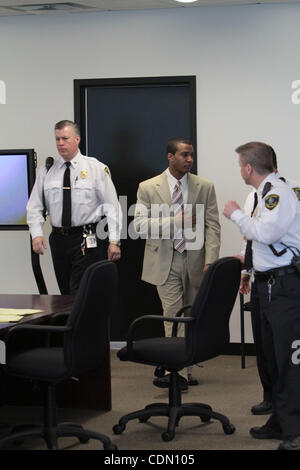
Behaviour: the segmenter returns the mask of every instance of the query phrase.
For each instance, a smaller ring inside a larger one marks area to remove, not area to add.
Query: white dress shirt
[[[84,156],[79,152],[71,161],[70,169],[71,189],[71,210],[72,218],[71,225],[76,227],[98,222],[102,216],[106,216],[108,225],[109,240],[120,241],[122,214],[116,191],[106,166],[95,158]],[[27,221],[32,238],[43,235],[42,227],[44,222],[43,211],[43,190],[51,225],[55,227],[61,227],[62,223],[63,178],[65,169],[65,160],[61,157],[57,157],[47,173],[45,165],[39,171],[27,205]]]
[[[254,203],[254,195],[256,191],[256,190],[253,189],[248,195],[245,201],[243,208],[244,213],[248,215],[251,215],[253,209]],[[285,182],[295,193],[298,198],[299,198],[300,189],[300,185],[297,181],[289,179],[286,179]],[[245,255],[246,245],[246,241],[244,237],[243,239],[243,243],[241,253],[242,257],[243,256]],[[277,173],[273,173],[277,176],[280,180],[280,175],[277,171]]]
[[[186,174],[179,180],[177,180],[170,172],[168,167],[166,171],[168,182],[170,190],[171,199],[172,201],[172,196],[176,185],[180,180],[183,199],[183,203],[187,205],[188,199],[188,187],[187,174]]]

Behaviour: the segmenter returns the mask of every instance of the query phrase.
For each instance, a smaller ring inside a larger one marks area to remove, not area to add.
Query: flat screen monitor
[[[35,178],[36,159],[34,149],[15,149],[13,150],[0,150],[0,230],[29,230],[26,221],[26,207]]]

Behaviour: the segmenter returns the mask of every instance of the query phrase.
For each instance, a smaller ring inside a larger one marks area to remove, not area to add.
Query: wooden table
[[[107,339],[107,354],[101,365],[96,370],[83,374],[76,380],[68,380],[56,386],[57,407],[111,410],[111,387],[110,364],[109,337]],[[0,294],[0,308],[42,309],[42,312],[31,315],[26,315],[17,323],[44,323],[51,318],[52,315],[59,312],[67,312],[71,311],[74,297],[69,295],[12,295]],[[10,405],[26,405],[31,406],[42,404],[40,393],[32,393],[32,385],[25,380],[4,376],[4,384],[1,379],[1,402]],[[0,323],[0,339],[5,340],[5,334],[15,323]]]

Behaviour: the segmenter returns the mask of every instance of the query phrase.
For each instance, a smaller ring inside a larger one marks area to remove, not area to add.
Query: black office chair
[[[104,449],[112,450],[116,449],[108,437],[102,434],[85,430],[79,425],[66,423],[62,424],[56,424],[55,385],[69,378],[78,376],[83,373],[97,368],[103,360],[107,351],[108,325],[108,319],[112,309],[117,287],[117,269],[114,263],[107,261],[99,261],[86,269],[65,326],[20,324],[10,330],[6,339],[7,343],[7,355],[6,374],[30,380],[38,383],[44,391],[44,422],[42,426],[19,426],[24,430],[14,431],[0,439],[0,449],[12,443],[21,442],[25,438],[31,436],[40,436],[45,440],[49,449],[58,449],[57,438],[63,436],[75,436],[83,443],[87,443],[90,438],[100,440],[103,444]],[[63,347],[51,346],[47,338],[46,347],[38,347],[17,353],[13,353],[12,340],[17,340],[17,335],[35,331],[36,335],[48,337],[49,333],[61,333],[63,337]]]
[[[118,353],[120,360],[129,361],[161,367],[170,372],[169,403],[164,404],[156,403],[148,405],[143,409],[123,416],[113,428],[115,435],[123,432],[128,421],[137,418],[142,422],[146,422],[151,416],[168,416],[168,429],[161,434],[164,441],[171,441],[175,435],[175,428],[182,416],[199,416],[204,423],[214,418],[220,421],[226,434],[231,434],[235,431],[234,427],[224,415],[214,412],[209,405],[198,403],[181,403],[181,393],[179,385],[179,371],[188,366],[211,359],[223,353],[225,347],[229,341],[229,319],[239,289],[241,264],[237,258],[227,257],[219,260],[212,264],[206,273],[194,302],[192,306],[182,308],[178,313],[176,318],[169,318],[153,315],[142,316],[133,322],[129,328],[127,346],[121,349]],[[170,321],[174,323],[172,337],[159,337],[134,341],[133,337],[135,328],[138,323],[142,322],[146,325],[146,321]],[[186,333],[184,338],[175,336],[178,322],[185,324]],[[190,312],[188,317],[179,317],[189,308]]]
[[[245,366],[245,359],[246,355],[245,344],[245,333],[244,316],[244,312],[246,311],[251,312],[251,305],[250,301],[246,302],[244,300],[244,295],[240,293],[239,295],[240,299],[240,321],[241,341],[241,366],[244,370]]]

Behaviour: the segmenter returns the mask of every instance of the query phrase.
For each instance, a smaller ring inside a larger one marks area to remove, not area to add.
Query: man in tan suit
[[[170,166],[161,174],[139,184],[135,217],[135,229],[146,240],[142,276],[142,280],[156,285],[165,316],[175,316],[177,311],[184,305],[192,303],[199,288],[204,273],[210,264],[218,258],[220,245],[220,229],[218,211],[214,186],[210,181],[190,173],[194,157],[193,146],[188,140],[181,138],[176,138],[169,141],[167,147],[167,156]],[[180,382],[182,390],[186,390],[189,385],[197,385],[198,381],[192,377],[190,371],[182,371]],[[154,385],[164,388],[169,386],[169,375],[154,379]],[[171,336],[172,323],[164,322],[166,336]],[[184,335],[184,329],[182,323],[178,331],[178,335]]]

